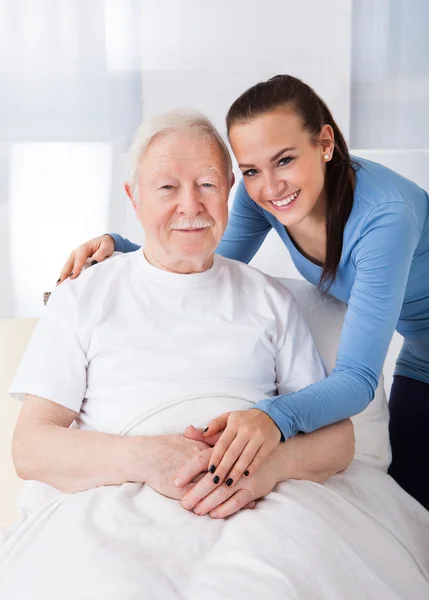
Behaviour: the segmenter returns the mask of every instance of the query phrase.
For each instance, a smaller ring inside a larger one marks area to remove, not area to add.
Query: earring
[[[330,160],[328,159],[330,158],[328,154],[326,154],[322,157],[326,160]]]

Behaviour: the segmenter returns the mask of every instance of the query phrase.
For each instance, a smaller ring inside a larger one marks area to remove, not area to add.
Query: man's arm
[[[137,480],[135,470],[137,463],[141,470],[139,481],[144,481],[143,462],[140,455],[146,450],[141,438],[136,438],[75,429],[70,427],[78,413],[48,400],[34,396],[26,395],[17,423],[13,438],[12,455],[18,477],[27,480],[36,480],[49,484],[63,492],[75,492],[103,485],[112,485]]]
[[[14,434],[12,452],[13,459],[18,476],[23,479],[40,481],[49,484],[63,492],[70,493],[86,490],[95,487],[121,484],[127,482],[146,482],[152,487],[167,496],[182,497],[172,484],[173,475],[182,464],[193,456],[198,460],[206,460],[204,453],[208,448],[207,444],[186,439],[181,436],[124,436],[91,431],[84,431],[69,427],[77,416],[76,412],[49,400],[26,394]]]
[[[277,483],[290,479],[303,479],[321,483],[348,467],[354,456],[355,446],[354,429],[351,420],[347,420],[325,427],[309,434],[298,434],[284,443],[279,445],[273,454],[272,459],[273,463],[272,467],[276,473]]]

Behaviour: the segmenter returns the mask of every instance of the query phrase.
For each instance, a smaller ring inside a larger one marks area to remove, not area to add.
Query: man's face
[[[229,180],[222,155],[216,143],[195,131],[190,130],[161,135],[152,142],[140,162],[138,181],[138,198],[132,198],[134,207],[145,232],[144,251],[149,261],[159,267],[182,272],[191,272],[206,269],[211,263],[214,251],[220,241],[226,227],[228,215],[227,201],[232,182]],[[132,196],[132,192],[126,188],[128,195]]]

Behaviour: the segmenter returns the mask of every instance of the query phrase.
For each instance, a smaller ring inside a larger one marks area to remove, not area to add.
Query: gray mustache
[[[170,230],[200,229],[205,228],[212,227],[214,224],[213,220],[200,217],[196,217],[192,218],[182,218],[170,225]]]

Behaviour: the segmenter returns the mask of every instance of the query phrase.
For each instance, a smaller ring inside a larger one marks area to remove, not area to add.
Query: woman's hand
[[[245,508],[255,508],[256,500],[262,498],[272,491],[279,480],[278,475],[278,458],[275,451],[263,464],[257,473],[239,481],[233,486],[215,484],[211,472],[202,477],[201,476],[205,471],[197,457],[193,457],[181,468],[175,481],[175,485],[181,482],[182,486],[181,490],[186,490],[181,502],[185,509],[191,510],[198,515],[210,514],[211,518],[225,518]],[[185,432],[185,435],[194,439],[202,439],[202,431],[189,426]],[[199,479],[198,483],[189,483]]]
[[[204,439],[211,438],[223,430],[214,447],[209,470],[213,476],[213,483],[220,484],[226,480],[226,485],[230,486],[239,481],[243,474],[246,476],[253,475],[264,460],[277,446],[281,439],[281,433],[275,422],[265,413],[257,409],[250,409],[230,412],[213,419],[203,433]]]
[[[88,259],[91,259],[91,266],[94,261],[98,263],[109,257],[114,253],[115,248],[113,239],[110,235],[106,234],[92,239],[72,251],[69,257],[64,265],[57,283],[57,285],[69,277],[74,280],[80,273],[85,263]]]

